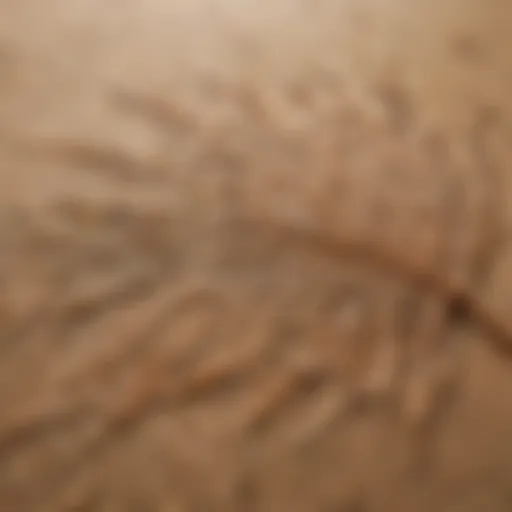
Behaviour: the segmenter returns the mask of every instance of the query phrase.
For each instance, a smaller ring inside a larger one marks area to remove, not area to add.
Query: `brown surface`
[[[370,512],[498,512],[512,509],[512,367],[509,362],[512,343],[510,234],[512,85],[512,7],[500,0],[325,0],[294,2],[283,0],[0,0],[0,510],[11,512],[105,511]]]

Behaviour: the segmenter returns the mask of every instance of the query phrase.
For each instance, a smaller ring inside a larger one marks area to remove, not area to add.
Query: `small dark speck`
[[[447,307],[447,312],[446,312],[448,321],[452,324],[460,325],[466,322],[470,316],[470,309],[471,309],[469,301],[466,297],[462,296],[453,296],[449,301]]]
[[[474,61],[479,59],[482,55],[482,49],[477,38],[473,36],[469,35],[461,35],[452,40],[452,50],[457,58],[460,58],[461,60]]]
[[[307,107],[312,100],[311,89],[306,83],[294,83],[289,86],[288,90],[288,94],[290,99],[292,103],[301,107]]]
[[[397,132],[402,132],[408,129],[412,122],[413,114],[413,110],[409,99],[405,91],[396,85],[394,84],[382,84],[379,88],[378,93],[387,109],[388,109],[392,126]]]
[[[300,383],[300,387],[301,391],[307,394],[311,394],[315,392],[325,384],[326,377],[324,374],[320,374],[316,372],[306,372],[302,377]]]

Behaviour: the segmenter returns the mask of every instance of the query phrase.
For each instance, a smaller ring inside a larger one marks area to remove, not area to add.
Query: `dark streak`
[[[452,282],[434,270],[428,270],[423,267],[418,268],[400,252],[387,251],[374,247],[372,243],[364,244],[359,240],[341,239],[316,231],[283,225],[269,219],[265,221],[260,219],[257,226],[271,236],[276,236],[280,239],[286,239],[288,243],[297,242],[303,247],[315,248],[317,252],[337,261],[341,258],[356,261],[377,269],[385,273],[408,277],[409,281],[415,283],[421,287],[436,294],[441,298],[463,300],[467,305],[469,316],[481,330],[487,333],[496,349],[508,358],[512,358],[512,335],[511,328],[502,321],[494,317],[488,309],[471,290],[458,286],[461,284]]]
[[[384,104],[388,109],[390,116],[391,125],[394,131],[398,133],[403,133],[411,126],[413,119],[413,110],[406,92],[396,85],[389,83],[387,84],[382,84],[377,91],[378,96],[380,96]]]

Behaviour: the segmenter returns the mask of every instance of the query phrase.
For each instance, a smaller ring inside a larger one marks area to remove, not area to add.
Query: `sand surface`
[[[512,7],[500,0],[296,0],[0,0],[0,510],[8,512],[292,512],[502,512],[512,508],[512,349],[511,149],[512,91]]]

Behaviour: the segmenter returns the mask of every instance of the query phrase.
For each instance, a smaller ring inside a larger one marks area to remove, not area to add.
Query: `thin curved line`
[[[495,316],[478,296],[470,289],[428,268],[420,266],[415,261],[408,261],[403,252],[394,251],[381,247],[376,247],[370,243],[363,243],[359,240],[355,241],[347,238],[336,238],[328,234],[296,226],[284,225],[273,219],[264,219],[260,218],[249,221],[269,234],[287,241],[294,240],[304,247],[313,248],[323,255],[338,261],[342,258],[360,262],[383,271],[399,275],[404,275],[411,281],[437,294],[441,300],[445,302],[447,311],[454,302],[464,306],[479,328],[489,336],[495,349],[501,354],[512,360],[512,326]]]

